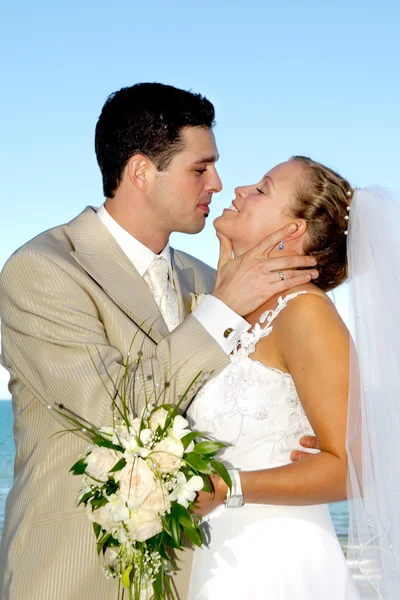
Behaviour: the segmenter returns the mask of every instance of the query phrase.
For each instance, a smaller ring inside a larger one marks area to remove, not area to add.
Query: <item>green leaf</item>
[[[123,469],[125,467],[126,463],[126,462],[125,458],[121,458],[116,464],[110,471],[112,474],[112,472],[116,472]]]
[[[199,547],[202,547],[203,543],[202,535],[200,534],[198,530],[194,529],[190,529],[185,527],[183,529],[184,533],[193,544]]]
[[[163,559],[169,561],[170,559],[170,558],[167,552],[164,547],[164,543],[157,547],[157,549]]]
[[[209,462],[211,466],[214,470],[220,476],[230,489],[231,489],[232,485],[232,481],[226,468],[221,462],[215,461],[213,460]]]
[[[193,440],[194,440],[201,435],[199,432],[194,431],[187,434],[183,437],[180,440],[183,445],[184,449],[186,449]]]
[[[171,511],[173,516],[177,519],[179,523],[182,527],[186,527],[191,528],[195,526],[193,519],[189,511],[183,506],[177,502],[172,502],[171,507]]]
[[[90,503],[93,511],[107,504],[109,502],[108,501],[105,497],[101,496],[102,497],[96,497],[92,499]]]
[[[97,543],[97,552],[99,556],[101,552],[102,551],[104,546],[112,536],[112,534],[106,532],[100,539]]]
[[[225,447],[226,445],[220,442],[210,441],[204,441],[196,444],[192,452],[199,455],[208,454],[212,455],[217,453],[220,449]]]
[[[170,527],[170,516],[171,515],[167,514],[163,516],[162,519],[163,528],[168,535],[172,537],[172,535]]]
[[[81,475],[85,473],[87,466],[85,459],[81,459],[75,463],[70,469],[70,472],[73,472],[74,475]]]
[[[97,539],[98,539],[102,529],[101,525],[95,522],[93,522],[93,527],[96,538]]]
[[[208,475],[203,474],[201,475],[204,483],[202,490],[211,494],[214,491],[213,488],[210,478]]]
[[[163,590],[164,586],[163,585],[164,570],[161,566],[161,568],[155,577],[155,579],[153,582],[153,589],[155,596],[156,600],[161,600],[163,597]]]
[[[119,486],[113,479],[107,481],[105,490],[105,494],[108,496],[112,495],[114,493],[118,490]]]
[[[179,544],[176,543],[172,537],[165,532],[164,535],[164,543],[165,545],[175,549],[182,549],[182,545],[180,541]]]
[[[170,520],[170,528],[173,540],[174,540],[176,544],[181,544],[180,530],[178,521],[173,517]]]
[[[108,440],[101,436],[97,435],[92,438],[92,443],[98,446],[105,447],[112,449],[113,449],[119,452],[123,452],[124,450],[121,446],[113,444],[110,440]]]
[[[197,471],[201,473],[210,474],[212,474],[212,471],[207,463],[200,457],[193,453],[188,453],[190,454],[185,455],[184,460],[192,467]]]
[[[87,504],[86,503],[93,494],[93,491],[90,491],[88,492],[82,496],[78,503],[78,507],[83,503]]]

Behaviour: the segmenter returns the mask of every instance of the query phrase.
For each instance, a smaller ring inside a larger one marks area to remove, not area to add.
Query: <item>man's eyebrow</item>
[[[212,156],[207,156],[197,160],[192,163],[194,165],[206,163],[214,163],[218,161],[219,159],[219,155],[210,155]]]
[[[266,173],[263,177],[263,180],[265,180],[265,182],[269,181],[274,189],[275,187],[273,181],[269,175],[267,174]]]

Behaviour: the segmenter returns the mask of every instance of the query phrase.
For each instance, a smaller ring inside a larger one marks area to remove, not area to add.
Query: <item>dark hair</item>
[[[290,160],[298,161],[303,164],[305,171],[305,176],[296,193],[291,209],[295,218],[301,218],[306,220],[308,224],[308,234],[304,249],[305,254],[316,256],[318,263],[319,277],[312,282],[323,290],[328,291],[338,286],[346,280],[348,275],[347,260],[347,240],[348,210],[354,191],[348,181],[331,169],[307,157],[299,156],[293,156]]]
[[[112,198],[121,180],[123,170],[130,158],[137,153],[145,154],[159,170],[166,170],[175,154],[184,148],[181,133],[182,128],[189,126],[211,128],[214,124],[215,112],[212,103],[202,95],[193,93],[158,83],[140,83],[129,87],[123,88],[109,96],[104,105],[96,126],[95,139],[95,149],[98,163],[102,174],[104,195]]]

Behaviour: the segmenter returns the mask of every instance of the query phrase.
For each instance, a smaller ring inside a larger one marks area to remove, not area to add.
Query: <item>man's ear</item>
[[[149,158],[141,154],[136,154],[130,158],[127,164],[126,170],[130,183],[137,189],[143,193],[154,175],[155,166],[150,160]]]

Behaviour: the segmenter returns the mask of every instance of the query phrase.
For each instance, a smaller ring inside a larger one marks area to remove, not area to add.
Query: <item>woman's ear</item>
[[[286,241],[290,241],[298,238],[304,235],[306,232],[308,228],[308,224],[306,220],[304,219],[297,219],[292,221],[297,225],[297,228],[295,232],[286,238]]]

